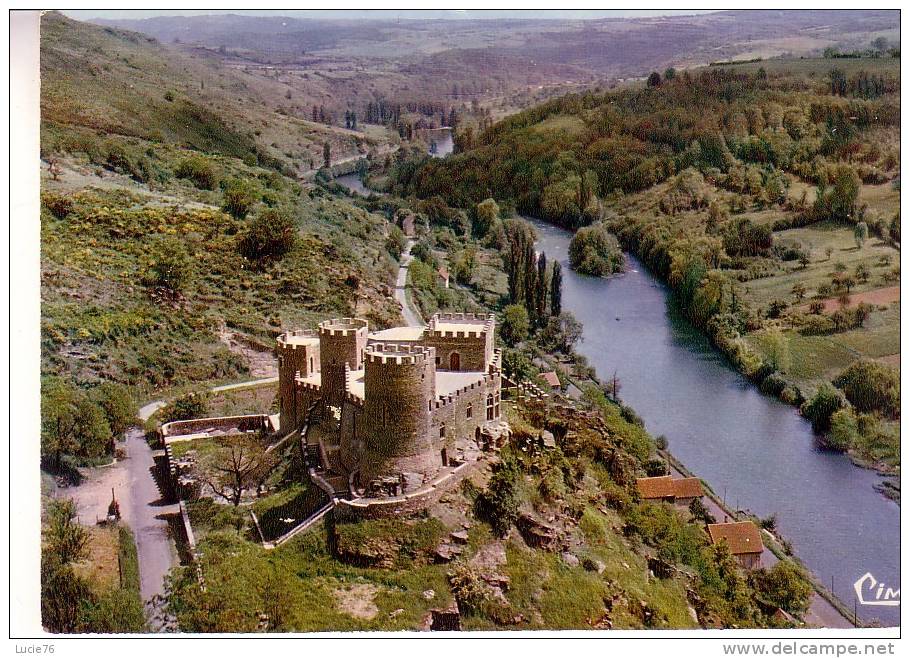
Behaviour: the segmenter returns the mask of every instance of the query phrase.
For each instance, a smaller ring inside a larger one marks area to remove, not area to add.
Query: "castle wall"
[[[483,380],[462,389],[443,401],[436,403],[431,413],[431,424],[430,437],[439,437],[433,449],[439,455],[443,448],[447,448],[450,457],[454,454],[453,449],[456,441],[469,440],[477,438],[477,431],[487,420],[487,396],[492,393],[494,410],[499,403],[500,376],[498,372],[485,376]],[[499,417],[494,415],[494,420]]]

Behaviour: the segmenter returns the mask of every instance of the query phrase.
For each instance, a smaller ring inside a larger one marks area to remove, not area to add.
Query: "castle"
[[[509,429],[501,419],[501,352],[493,348],[495,320],[493,314],[436,313],[424,327],[400,327],[370,332],[367,321],[359,318],[332,319],[320,323],[317,331],[301,330],[287,332],[276,338],[279,373],[280,427],[283,434],[301,432],[312,477],[336,502],[364,510],[369,506],[388,502],[396,511],[419,507],[451,485],[480,457],[482,452],[499,446]]]

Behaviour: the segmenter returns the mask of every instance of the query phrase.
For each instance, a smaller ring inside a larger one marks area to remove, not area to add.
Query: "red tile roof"
[[[669,497],[682,498],[694,498],[704,495],[701,482],[698,478],[688,478],[674,479],[670,475],[654,477],[638,478],[637,483],[640,494],[643,499],[660,499]]]
[[[708,524],[708,532],[712,542],[716,544],[722,541],[726,541],[733,555],[738,555],[756,553],[761,553],[764,549],[759,529],[755,524],[749,521],[717,524]]]
[[[668,475],[667,476],[651,477],[637,479],[637,486],[640,494],[643,499],[659,499],[674,496],[674,487],[672,477]]]
[[[559,378],[555,371],[551,371],[549,372],[541,373],[541,378],[550,386],[554,388],[560,387],[561,385]]]
[[[701,480],[695,477],[690,477],[674,480],[675,497],[680,498],[694,498],[704,496]]]

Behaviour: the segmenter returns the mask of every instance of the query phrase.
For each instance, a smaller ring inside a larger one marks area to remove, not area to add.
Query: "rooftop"
[[[554,370],[549,372],[545,372],[540,375],[543,380],[550,386],[554,388],[562,386],[557,374]]]
[[[436,371],[436,391],[437,397],[442,397],[450,395],[456,391],[473,383],[482,381],[485,373],[481,371]]]
[[[644,499],[660,499],[669,497],[684,498],[692,498],[704,495],[701,481],[697,478],[689,478],[673,479],[670,475],[656,477],[638,478],[637,484],[640,495]]]
[[[708,525],[708,532],[713,545],[725,540],[733,555],[760,553],[765,550],[758,527],[750,521],[737,522]]]
[[[318,336],[294,335],[289,333],[282,336],[282,339],[285,344],[292,345],[319,345],[319,340]]]
[[[368,337],[370,340],[385,341],[417,341],[423,338],[424,327],[416,327],[402,326],[371,332]]]

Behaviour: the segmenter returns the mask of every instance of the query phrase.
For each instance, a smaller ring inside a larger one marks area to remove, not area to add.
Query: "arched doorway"
[[[460,371],[460,354],[456,352],[451,352],[449,360],[449,369],[453,371]]]

